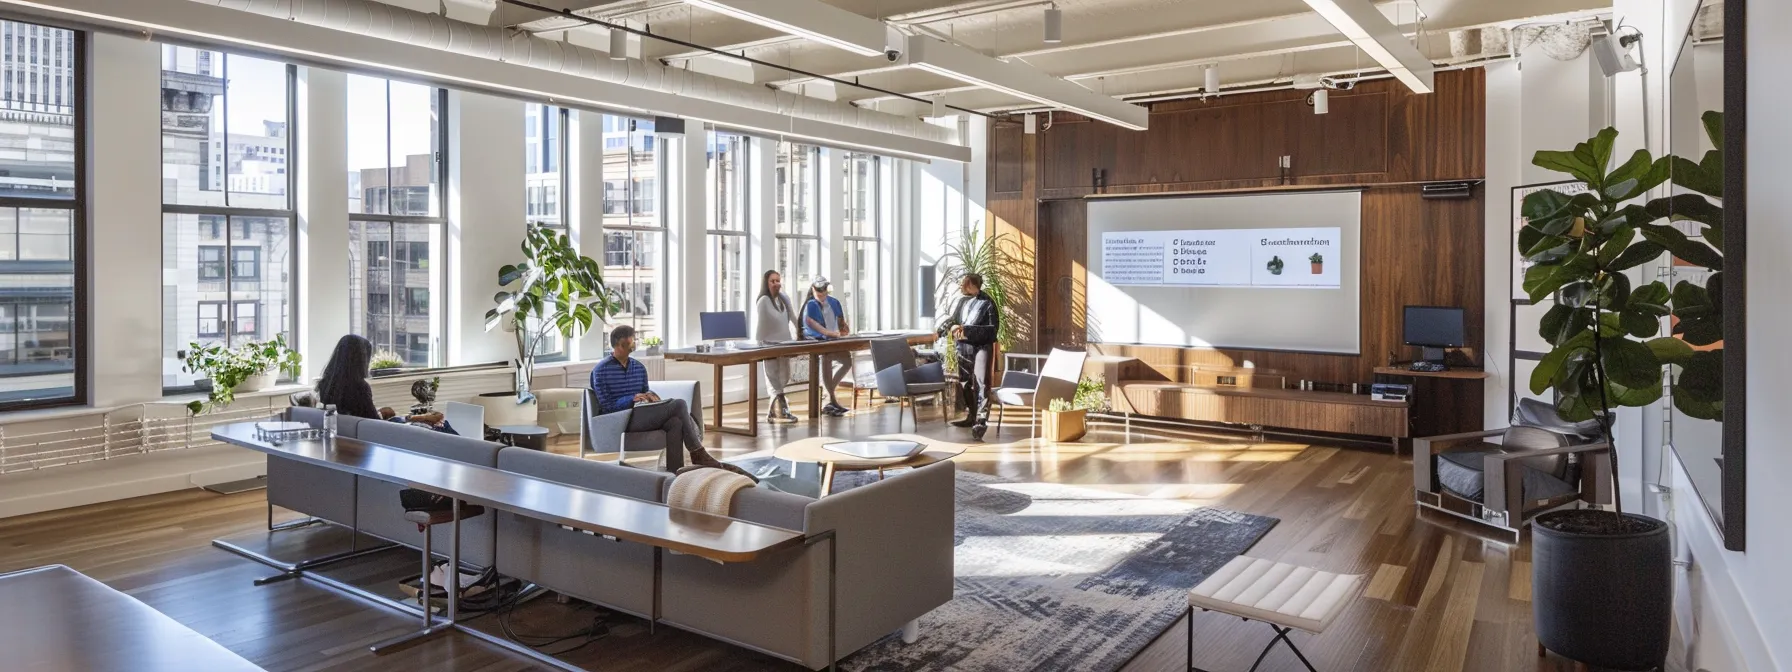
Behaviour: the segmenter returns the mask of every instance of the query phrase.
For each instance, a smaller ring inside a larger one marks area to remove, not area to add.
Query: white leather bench
[[[1188,669],[1203,672],[1193,666],[1193,616],[1195,609],[1219,612],[1268,624],[1277,634],[1264,649],[1250,669],[1254,672],[1277,642],[1284,642],[1310,671],[1317,671],[1286,635],[1294,628],[1317,635],[1321,634],[1355,597],[1364,583],[1364,576],[1339,574],[1262,559],[1238,556],[1191,590],[1189,595],[1187,661]]]

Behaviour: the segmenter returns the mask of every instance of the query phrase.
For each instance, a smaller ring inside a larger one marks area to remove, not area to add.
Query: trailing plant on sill
[[[529,379],[539,351],[553,332],[570,341],[587,331],[595,324],[607,323],[618,311],[618,300],[605,286],[598,262],[577,252],[567,236],[539,224],[530,223],[521,247],[524,260],[517,264],[506,264],[498,270],[498,285],[507,288],[494,294],[495,307],[485,313],[485,331],[505,326],[513,332],[519,357],[515,362],[517,403],[523,404],[533,400]]]
[[[189,348],[182,354],[184,372],[199,374],[209,379],[212,386],[205,401],[193,400],[186,405],[190,415],[196,416],[206,411],[226,407],[234,401],[236,388],[252,377],[277,371],[291,377],[299,376],[302,357],[285,343],[284,334],[279,334],[271,341],[245,343],[233,349],[217,344],[190,343]]]

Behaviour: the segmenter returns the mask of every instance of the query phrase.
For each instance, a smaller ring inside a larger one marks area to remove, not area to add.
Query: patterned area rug
[[[896,634],[874,643],[842,661],[847,670],[874,672],[949,670],[985,672],[1117,670],[1170,626],[1186,610],[1186,592],[1234,557],[1245,552],[1278,523],[1277,519],[1179,502],[1055,484],[1021,483],[959,470],[957,478],[955,598],[921,619],[921,639],[904,645]],[[871,481],[874,473],[847,473],[839,475],[836,492]]]

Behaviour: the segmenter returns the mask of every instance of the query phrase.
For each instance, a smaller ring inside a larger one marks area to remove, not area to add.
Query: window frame
[[[222,235],[225,275],[222,279],[208,282],[223,282],[228,293],[237,279],[230,273],[234,270],[235,224],[238,218],[284,219],[287,223],[287,258],[294,267],[288,269],[287,304],[292,306],[290,330],[294,337],[287,345],[298,348],[299,337],[304,333],[299,309],[302,293],[296,266],[300,258],[297,205],[298,175],[290,158],[296,156],[300,135],[298,124],[298,65],[249,54],[234,54],[242,57],[278,63],[284,66],[287,121],[285,155],[289,160],[286,164],[286,209],[231,206],[227,172],[222,181],[225,205],[191,205],[163,202],[161,209],[165,237],[168,215],[214,216],[223,218]],[[236,319],[234,311],[236,304],[251,300],[226,299],[222,321],[225,343],[231,345]],[[231,52],[220,49],[192,47],[202,54],[217,52],[220,78],[228,83]],[[205,382],[197,379],[192,385],[162,387],[164,396],[195,393],[204,390]],[[223,109],[222,117],[228,120],[230,94],[227,86],[219,96]],[[228,160],[230,129],[227,120],[222,131],[222,152]],[[158,132],[158,144],[165,153],[165,139]],[[266,313],[258,308],[256,318],[259,325]],[[186,344],[176,344],[176,354],[185,352]],[[259,272],[252,281],[262,282]]]
[[[198,301],[196,312],[197,318],[196,335],[201,338],[223,338],[226,334],[225,323],[229,320],[228,301]],[[216,330],[208,332],[203,330],[204,320],[204,310],[209,307],[217,310],[213,319],[216,325]]]
[[[722,135],[732,136],[739,140],[739,153],[729,158],[737,174],[731,182],[717,151],[709,152],[706,172],[709,201],[705,234],[705,254],[709,265],[705,279],[708,286],[706,305],[710,311],[747,311],[753,300],[749,271],[752,267],[749,240],[753,228],[755,195],[752,188],[753,137],[744,133],[725,131],[711,126],[707,131],[705,141],[709,148],[719,147]],[[725,302],[725,279],[721,273],[720,247],[727,242],[733,242],[739,251],[740,291],[741,305],[736,306]],[[724,206],[721,196],[724,192],[730,194],[733,217],[727,226],[722,225]],[[734,202],[740,206],[733,209]]]
[[[54,114],[65,108],[71,118],[73,153],[73,194],[67,199],[0,195],[0,208],[67,210],[70,214],[70,260],[13,260],[47,268],[52,264],[68,264],[72,274],[72,298],[67,306],[73,378],[69,394],[0,401],[0,411],[10,411],[77,406],[89,403],[88,375],[91,368],[87,355],[90,347],[88,321],[91,316],[87,257],[90,190],[86,188],[88,171],[87,154],[90,107],[87,92],[87,32],[54,24],[6,19],[13,25],[69,32],[72,60],[67,62],[74,99],[36,111]],[[9,355],[14,363],[21,361],[17,354],[23,343],[19,326],[24,316],[22,308],[34,303],[21,300],[5,302],[13,306],[11,335],[13,348]],[[61,386],[29,391],[35,393],[60,392]],[[23,105],[25,100],[21,97],[12,102]],[[18,249],[14,256],[22,256],[24,250]]]
[[[605,258],[599,264],[608,269],[609,237],[612,233],[625,234],[633,241],[640,232],[658,236],[653,271],[645,280],[636,276],[632,268],[626,280],[606,272],[606,283],[614,279],[616,285],[626,284],[632,292],[621,300],[632,308],[641,302],[634,290],[643,286],[647,287],[646,295],[654,301],[653,307],[644,314],[632,309],[621,312],[611,322],[615,324],[626,324],[638,328],[637,320],[645,318],[653,322],[654,331],[645,335],[658,337],[668,344],[676,344],[676,334],[666,333],[664,315],[667,302],[654,297],[655,289],[664,291],[672,280],[668,271],[670,230],[664,217],[665,187],[658,174],[665,165],[664,144],[657,139],[657,128],[645,131],[638,128],[640,118],[606,113],[603,117],[621,120],[625,126],[622,146],[625,170],[616,180],[621,184],[621,197],[613,202],[623,204],[621,213],[610,214],[611,176],[605,170],[607,165],[599,167],[599,175],[605,186],[598,228],[603,240]],[[640,198],[637,193],[643,177],[650,179],[654,188],[649,195],[652,212],[646,213],[654,225],[642,225],[634,223],[645,214],[635,211]],[[644,152],[653,158],[651,174],[643,176],[636,174],[637,152]],[[635,133],[654,133],[651,147],[637,147]],[[608,221],[612,217],[627,220],[627,224],[611,225]],[[609,349],[607,338],[603,340],[603,351],[607,356]],[[604,138],[605,150],[609,149],[608,138]],[[627,251],[631,258],[639,253]],[[607,122],[600,120],[600,129]]]
[[[862,185],[866,192],[864,212],[859,213],[860,221],[846,217],[843,235],[845,258],[844,270],[848,281],[853,283],[862,273],[864,277],[863,286],[854,287],[854,291],[865,291],[869,295],[865,297],[853,296],[851,303],[866,306],[869,317],[853,312],[853,327],[858,330],[874,330],[882,327],[882,321],[879,315],[882,259],[882,237],[884,230],[882,212],[882,182],[884,157],[872,153],[844,152],[843,157],[844,174],[842,193],[848,212],[856,201],[854,187]],[[858,268],[856,251],[867,244],[871,248],[866,257],[871,260],[869,270]],[[862,159],[868,161],[869,167],[861,185],[853,168],[853,162]],[[855,224],[862,221],[867,225],[871,235],[857,235],[861,228]]]
[[[781,196],[786,209],[783,219],[793,231],[803,230],[795,225],[795,212],[801,206],[807,213],[807,232],[786,233],[780,230],[774,203],[774,260],[782,257],[787,245],[794,251],[796,244],[803,244],[813,247],[812,264],[816,275],[825,274],[825,266],[822,262],[821,226],[819,216],[821,197],[823,161],[822,146],[780,140],[781,154],[788,157],[782,167],[786,172],[785,182],[781,185],[774,183],[774,198]],[[808,156],[805,171],[809,180],[808,197],[803,204],[798,202],[797,173],[791,168],[796,165],[794,154],[799,146]],[[797,277],[782,263],[777,263],[778,269],[787,287],[807,287],[814,277]],[[794,264],[796,255],[790,254],[790,261]]]
[[[387,177],[383,189],[384,211],[379,213],[351,212],[347,214],[351,246],[354,240],[353,231],[357,225],[386,224],[387,264],[381,269],[368,264],[367,271],[382,270],[387,274],[387,294],[392,296],[393,274],[414,269],[397,261],[399,241],[396,233],[400,224],[432,225],[436,228],[436,238],[442,241],[439,252],[443,259],[430,261],[433,265],[445,263],[448,254],[449,190],[448,169],[451,153],[449,92],[446,88],[389,78],[377,78],[385,82],[385,168]],[[394,214],[392,170],[392,85],[394,81],[428,87],[432,90],[439,117],[436,130],[435,176],[441,186],[436,195],[436,216]],[[446,361],[450,336],[445,314],[429,315],[431,323],[430,335],[437,343],[431,350],[431,361],[421,369],[445,368],[453,364]],[[386,342],[374,341],[374,349],[398,352],[396,321],[406,316],[393,308],[389,298],[385,329]],[[441,273],[441,294],[449,295],[451,274]],[[365,324],[356,325],[350,300],[351,334],[366,331]],[[411,351],[408,340],[400,356]],[[363,233],[362,241],[378,242]],[[363,317],[374,315],[364,308]],[[361,210],[369,209],[363,199]]]

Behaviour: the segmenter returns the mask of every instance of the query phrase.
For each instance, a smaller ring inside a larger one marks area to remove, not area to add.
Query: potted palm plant
[[[516,264],[506,264],[498,270],[498,285],[504,289],[494,295],[495,307],[485,313],[485,331],[503,327],[514,335],[518,356],[515,362],[514,405],[533,407],[534,396],[530,390],[530,381],[537,355],[553,334],[558,334],[569,342],[586,332],[595,324],[606,322],[618,312],[618,303],[603,281],[599,262],[578,253],[566,235],[538,224],[529,224],[522,246],[523,260]],[[496,393],[497,397],[513,393]]]
[[[1538,152],[1534,164],[1569,174],[1589,188],[1573,197],[1548,189],[1527,196],[1522,206],[1526,224],[1519,234],[1519,252],[1534,265],[1525,273],[1524,288],[1534,302],[1554,296],[1554,304],[1539,322],[1540,335],[1553,346],[1534,371],[1529,384],[1534,393],[1555,392],[1558,410],[1567,420],[1599,419],[1609,444],[1613,409],[1654,404],[1663,396],[1663,367],[1677,365],[1682,381],[1696,381],[1686,393],[1675,387],[1674,404],[1688,414],[1708,417],[1721,411],[1721,397],[1715,397],[1721,357],[1694,352],[1693,346],[1721,339],[1713,295],[1721,283],[1722,256],[1710,245],[1658,221],[1666,217],[1703,223],[1706,240],[1721,240],[1721,210],[1692,193],[1640,204],[1625,204],[1669,180],[1703,194],[1721,197],[1721,156],[1715,151],[1699,164],[1669,156],[1654,161],[1644,149],[1608,172],[1616,131],[1608,128],[1573,150]],[[1672,608],[1671,546],[1665,521],[1623,511],[1614,479],[1612,512],[1592,509],[1558,510],[1533,519],[1533,604],[1538,644],[1587,665],[1629,670],[1658,668],[1667,654]],[[1671,290],[1660,280],[1635,287],[1625,271],[1659,258],[1664,253],[1714,271],[1706,288],[1683,282]],[[1670,315],[1678,318],[1670,335],[1660,336],[1661,321]],[[1722,118],[1707,118],[1709,132],[1718,133]]]
[[[1100,376],[1080,378],[1072,400],[1053,399],[1041,416],[1041,438],[1054,442],[1073,442],[1084,436],[1087,431],[1087,413],[1091,411],[1105,411],[1107,407],[1106,386],[1105,379]]]
[[[979,223],[963,228],[958,244],[948,243],[941,264],[944,268],[939,277],[936,292],[942,304],[939,314],[944,315],[960,295],[957,283],[965,274],[976,273],[984,278],[983,292],[989,297],[998,312],[997,344],[999,348],[1005,349],[1012,345],[1018,323],[1011,304],[1017,284],[1010,271],[1017,266],[1013,255],[1007,250],[1013,239],[1005,234],[997,234],[986,239]],[[943,366],[948,372],[956,370],[956,343],[948,334],[941,354]]]
[[[222,345],[193,343],[182,353],[183,371],[203,375],[209,380],[210,386],[207,399],[203,401],[196,400],[186,404],[190,414],[196,416],[205,411],[230,406],[238,392],[253,392],[272,386],[279,372],[294,377],[299,375],[301,356],[285,344],[284,335],[280,334],[268,342],[247,342],[235,348],[228,348]]]

